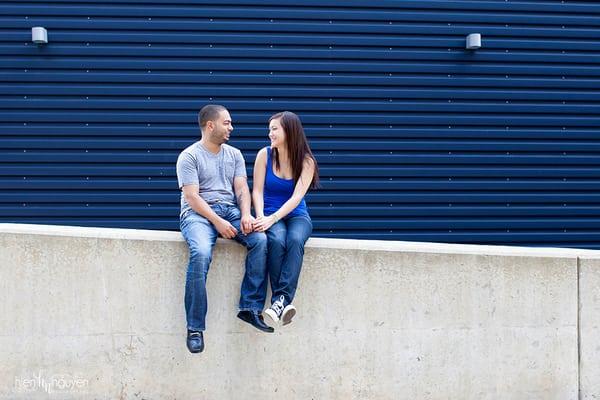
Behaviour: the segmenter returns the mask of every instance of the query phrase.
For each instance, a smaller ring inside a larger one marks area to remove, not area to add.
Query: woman
[[[308,145],[300,119],[296,114],[286,111],[272,116],[269,121],[269,136],[272,146],[261,149],[257,155],[254,167],[252,198],[256,215],[254,230],[266,232],[268,241],[268,253],[267,262],[272,293],[272,305],[263,313],[275,324],[281,321],[283,325],[289,324],[296,313],[296,308],[291,304],[295,294],[302,265],[305,243],[312,231],[312,222],[308,213],[304,197],[309,188],[316,188],[318,184],[318,165]]]

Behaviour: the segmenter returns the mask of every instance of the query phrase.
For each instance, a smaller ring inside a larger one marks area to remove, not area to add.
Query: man
[[[245,273],[241,289],[238,318],[265,332],[273,332],[273,328],[265,324],[261,315],[266,293],[266,262],[267,244],[266,235],[261,232],[253,232],[253,218],[250,213],[251,205],[244,160],[240,150],[226,144],[233,129],[230,115],[225,107],[218,105],[207,105],[200,110],[198,118],[202,135],[201,140],[186,148],[178,157],[177,166],[178,185],[182,191],[180,220],[181,232],[189,246],[190,254],[185,287],[185,306],[188,332],[186,345],[191,353],[203,352],[205,323],[207,308],[206,280],[213,249],[218,234],[227,239],[234,239],[249,249],[245,264]]]

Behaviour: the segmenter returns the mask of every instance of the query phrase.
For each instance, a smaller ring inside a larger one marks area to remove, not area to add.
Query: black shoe
[[[187,340],[187,346],[188,350],[192,353],[198,353],[203,352],[204,348],[203,331],[188,331]]]
[[[262,315],[254,313],[251,311],[240,311],[237,315],[238,318],[250,324],[256,328],[264,332],[270,333],[274,333],[274,328],[267,325],[264,321]]]

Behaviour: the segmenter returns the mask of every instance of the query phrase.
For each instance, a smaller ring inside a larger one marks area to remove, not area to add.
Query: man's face
[[[212,132],[210,134],[211,142],[215,143],[220,145],[227,142],[230,138],[230,134],[233,130],[233,127],[230,114],[227,110],[219,112],[219,118],[214,121],[209,121],[213,126]]]

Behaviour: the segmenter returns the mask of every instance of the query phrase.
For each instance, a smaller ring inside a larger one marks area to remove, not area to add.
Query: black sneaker
[[[274,301],[270,308],[266,309],[263,313],[268,316],[271,322],[271,325],[275,325],[279,322],[285,307],[284,304],[285,298],[282,294],[278,300]]]

